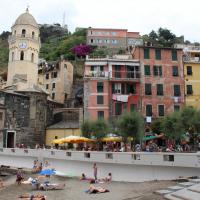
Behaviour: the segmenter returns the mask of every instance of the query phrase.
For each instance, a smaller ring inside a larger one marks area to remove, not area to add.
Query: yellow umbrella
[[[103,137],[101,141],[104,142],[121,142],[122,140],[122,138],[120,137],[105,137],[104,139]]]
[[[69,136],[62,139],[63,144],[64,143],[78,143],[89,142],[93,142],[96,141],[85,137],[77,136]]]

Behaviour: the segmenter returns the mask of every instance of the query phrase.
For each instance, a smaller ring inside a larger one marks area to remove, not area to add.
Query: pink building
[[[90,119],[95,120],[99,118],[109,119],[115,117],[122,114],[125,110],[129,111],[140,108],[140,65],[138,60],[134,60],[128,55],[118,55],[111,58],[108,57],[104,58],[87,58],[85,63],[84,86],[84,115],[85,119]]]
[[[148,117],[153,118],[162,117],[175,111],[179,110],[184,104],[184,82],[183,65],[182,58],[183,54],[182,49],[166,48],[160,48],[144,46],[136,47],[133,55],[135,59],[139,59],[141,66],[141,77],[140,81],[141,89],[141,110],[144,117]]]

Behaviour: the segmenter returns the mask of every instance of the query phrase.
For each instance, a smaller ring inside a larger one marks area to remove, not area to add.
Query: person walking
[[[95,162],[93,165],[94,175],[95,181],[97,181],[97,166]]]

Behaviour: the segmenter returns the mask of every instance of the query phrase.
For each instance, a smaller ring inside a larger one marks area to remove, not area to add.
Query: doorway
[[[6,143],[6,147],[9,148],[14,148],[15,146],[15,132],[13,131],[9,131],[8,133],[7,131]]]

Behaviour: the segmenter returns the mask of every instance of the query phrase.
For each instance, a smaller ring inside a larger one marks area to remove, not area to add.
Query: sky
[[[158,30],[158,27],[167,28],[178,36],[185,35],[185,40],[189,40],[192,42],[200,42],[200,1],[196,0],[192,0],[188,1],[184,0],[0,0],[0,32],[5,31],[9,31],[18,16],[25,11],[28,4],[30,13],[34,16],[37,22],[41,24],[63,23],[63,16],[65,12],[65,21],[68,26],[70,31],[73,32],[76,27],[113,28],[119,28],[128,29],[128,31],[133,31],[140,32],[140,35],[147,34],[153,30]]]

